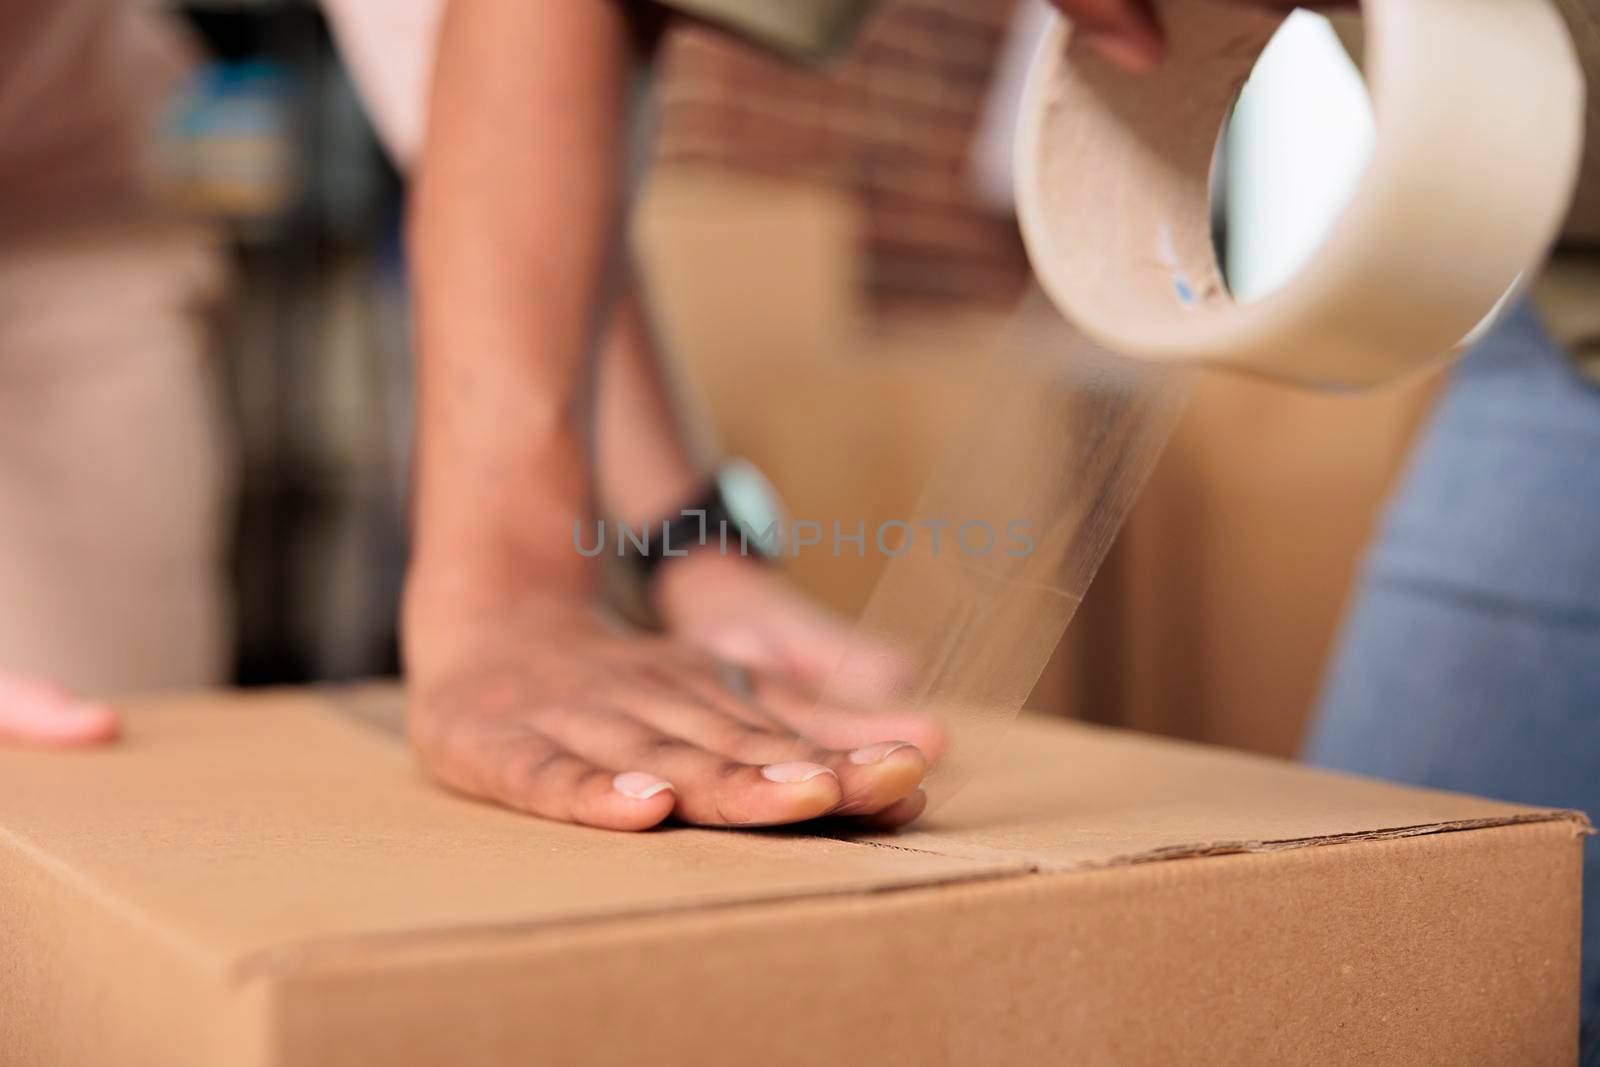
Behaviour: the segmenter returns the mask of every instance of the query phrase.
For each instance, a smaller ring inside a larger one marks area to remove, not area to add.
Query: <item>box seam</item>
[[[965,856],[899,845],[884,841],[810,834],[815,839],[839,841],[861,847],[896,850],[940,858],[1008,860],[1012,865],[977,871],[937,875],[912,883],[857,886],[832,890],[818,890],[747,900],[724,900],[660,909],[633,909],[597,915],[442,927],[411,931],[379,931],[340,937],[319,938],[255,951],[236,961],[230,979],[239,988],[274,982],[311,966],[346,957],[351,950],[382,950],[453,941],[477,940],[620,923],[658,916],[703,914],[736,908],[776,907],[832,898],[866,898],[952,886],[1004,882],[1040,876],[1084,875],[1167,862],[1274,853],[1397,840],[1524,825],[1568,823],[1574,840],[1595,833],[1587,817],[1579,812],[1552,810],[1487,818],[1415,825],[1354,833],[1258,842],[1222,842],[1159,849],[1094,863],[1054,864],[1040,857]]]

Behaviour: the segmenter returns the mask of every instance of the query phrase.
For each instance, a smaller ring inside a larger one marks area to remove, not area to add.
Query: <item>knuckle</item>
[[[721,760],[716,764],[715,772],[718,779],[725,783],[736,783],[745,777],[750,769],[750,765],[736,760]]]
[[[800,747],[804,753],[796,757],[802,761],[811,762],[826,767],[832,767],[839,763],[842,755],[839,751],[817,746],[806,741]]]
[[[718,747],[727,752],[741,754],[764,753],[791,748],[800,742],[798,738],[763,724],[734,718],[730,718],[719,726],[717,732]]]
[[[653,661],[633,662],[619,672],[615,679],[620,687],[656,695],[673,692],[678,688],[670,670],[664,666]]]
[[[505,791],[518,796],[525,795],[531,787],[548,787],[558,784],[559,777],[571,774],[572,757],[552,746],[537,746],[519,751],[503,758],[500,769],[499,783]]]
[[[639,743],[638,753],[643,758],[653,760],[671,760],[699,754],[703,751],[696,746],[680,738],[663,734],[645,738]]]

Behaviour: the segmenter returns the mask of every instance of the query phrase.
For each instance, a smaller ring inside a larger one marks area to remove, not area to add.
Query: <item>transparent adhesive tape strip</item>
[[[1201,0],[1155,0],[1169,37],[1169,55],[1158,70],[1138,78],[1115,69],[1059,20],[1041,41],[1022,104],[1016,149],[1019,221],[1041,288],[1026,299],[975,392],[969,414],[925,491],[910,542],[887,569],[858,625],[858,648],[831,678],[823,699],[861,706],[860,694],[895,683],[889,707],[914,709],[942,720],[951,746],[928,788],[935,805],[964,784],[1025,702],[1175,427],[1190,385],[1181,365],[1228,365],[1324,388],[1373,385],[1442,359],[1550,249],[1576,181],[1582,145],[1585,88],[1566,27],[1551,0],[1364,0],[1361,8],[1373,31],[1366,57],[1378,118],[1373,159],[1337,226],[1303,270],[1280,291],[1248,307],[1232,302],[1217,266],[1211,240],[1210,178],[1217,134],[1242,84],[1283,14]]]
[[[1018,713],[1045,667],[1176,425],[1189,392],[1190,371],[1118,358],[1084,338],[1036,290],[1025,299],[973,391],[968,411],[929,480],[908,535],[887,567],[858,623],[856,650],[838,665],[823,695],[824,702],[860,705],[859,693],[893,689],[885,708],[914,710],[938,719],[950,745],[927,784],[931,804],[939,804],[966,783]]]

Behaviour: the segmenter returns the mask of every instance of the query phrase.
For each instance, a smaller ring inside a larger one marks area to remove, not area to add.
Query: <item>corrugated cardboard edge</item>
[[[1596,834],[1587,816],[1578,812],[1553,809],[1500,817],[1425,824],[1345,834],[1272,841],[1233,841],[1174,846],[1087,863],[1053,863],[1040,859],[1027,859],[997,848],[990,857],[970,848],[945,852],[901,846],[888,841],[829,834],[805,835],[865,847],[974,859],[991,858],[1004,866],[970,873],[935,876],[913,884],[868,885],[824,891],[811,890],[756,899],[618,911],[578,918],[567,917],[506,923],[479,924],[323,938],[278,946],[242,958],[232,970],[232,979],[240,984],[276,980],[300,971],[349,958],[350,954],[425,948],[465,947],[509,936],[523,936],[546,931],[567,931],[670,915],[702,915],[728,911],[788,906],[800,902],[884,897],[948,887],[1003,883],[1036,877],[1088,876],[1137,866],[1242,855],[1260,855],[1526,825],[1567,823],[1574,839]]]
[[[310,1066],[554,1063],[695,1063],[705,1065],[851,1063],[964,1065],[974,1063],[1172,1064],[1571,1064],[1576,1058],[1580,840],[1565,820],[1545,820],[1455,834],[1350,842],[1348,847],[1228,855],[1186,864],[1145,863],[1095,877],[1056,872],[855,896],[760,902],[689,915],[667,914],[467,942],[417,942],[324,956],[267,988],[276,1063]]]
[[[235,1054],[230,1050],[266,1048],[272,991],[269,984],[237,983],[224,956],[211,951],[8,828],[0,827],[0,945],[0,973],[7,986],[0,990],[0,1063],[26,1065],[126,1063],[149,1064],[226,1064],[230,1067],[257,1067],[252,1053]],[[100,1046],[103,1038],[133,1019],[131,1045],[111,1054]],[[210,1001],[220,984],[227,999]],[[197,1019],[194,1004],[210,1005]]]
[[[1571,824],[1573,837],[1595,836],[1596,831],[1585,813],[1562,809],[1539,809],[1504,816],[1425,823],[1339,834],[1271,840],[1230,840],[1195,842],[1118,855],[1095,861],[1051,862],[1048,858],[1032,857],[1023,873],[1085,873],[1118,869],[1134,865],[1242,854],[1261,854],[1356,843],[1426,836],[1532,823],[1565,822]],[[981,859],[1017,859],[1016,851],[964,844],[946,851],[907,849],[956,858]],[[855,843],[876,847],[902,847],[883,840],[862,840]]]
[[[737,909],[781,907],[801,902],[871,898],[949,887],[1005,882],[1038,874],[1053,873],[1034,865],[1016,862],[1012,867],[933,876],[917,882],[888,885],[870,883],[838,889],[801,891],[744,899],[612,911],[584,916],[568,916],[512,922],[478,923],[431,927],[425,930],[375,931],[346,936],[324,937],[275,946],[243,957],[232,968],[230,978],[236,982],[272,981],[307,968],[344,959],[351,954],[422,948],[439,949],[491,942],[509,936],[523,936],[545,932],[562,932],[668,916],[710,915]],[[892,847],[861,841],[862,847]],[[833,837],[807,834],[821,841]],[[925,850],[905,849],[935,855]]]
[[[1269,841],[1218,842],[1204,845],[1174,846],[1112,860],[1104,866],[1121,866],[1129,864],[1245,853],[1267,853],[1322,846],[1404,838],[1476,830],[1529,823],[1566,822],[1571,825],[1573,837],[1593,836],[1596,832],[1589,818],[1583,812],[1551,809],[1518,815],[1443,822],[1306,838]]]
[[[100,882],[54,856],[24,836],[0,824],[0,858],[9,851],[34,868],[39,875],[62,889],[94,904],[111,920],[124,925],[127,929],[172,953],[193,967],[212,968],[217,958],[203,946],[107,889]]]

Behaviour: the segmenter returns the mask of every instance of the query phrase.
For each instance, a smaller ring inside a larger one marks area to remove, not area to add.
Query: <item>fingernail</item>
[[[1133,73],[1145,73],[1154,69],[1160,62],[1161,54],[1159,46],[1119,32],[1097,31],[1083,32],[1082,40],[1116,66]]]
[[[635,800],[647,800],[662,792],[673,789],[671,783],[654,775],[643,772],[623,772],[613,778],[613,787],[621,794]]]
[[[913,747],[910,742],[898,741],[891,741],[858,748],[849,754],[850,762],[856,765],[870,765],[880,763],[887,759],[892,753],[904,748]]]
[[[827,767],[808,762],[789,762],[762,767],[763,776],[773,782],[784,784],[793,784],[806,782],[823,775],[831,775],[835,773]]]

